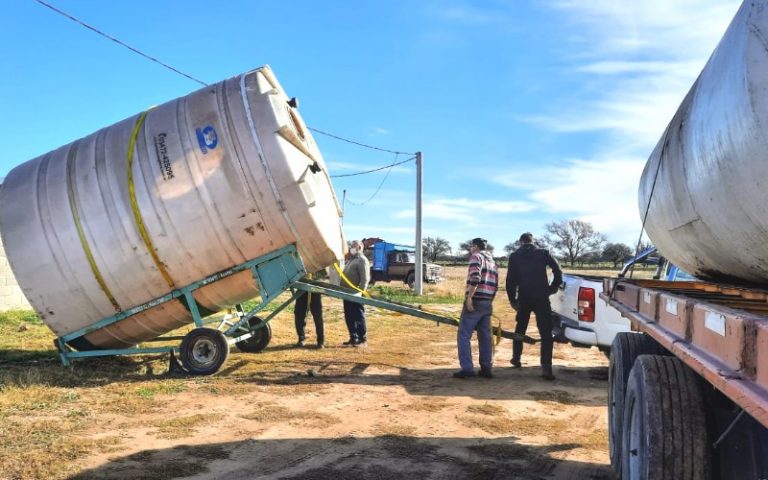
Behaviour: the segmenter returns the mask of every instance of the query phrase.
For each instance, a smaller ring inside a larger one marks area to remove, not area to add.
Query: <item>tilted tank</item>
[[[216,273],[293,243],[310,273],[334,263],[343,253],[340,211],[322,156],[297,110],[296,100],[289,99],[267,65],[153,108],[18,166],[7,175],[0,191],[0,230],[10,264],[25,295],[45,323],[60,337]],[[185,301],[173,300],[86,335],[73,348],[124,348],[155,337],[193,321]],[[202,312],[213,312],[258,295],[258,287],[248,270],[198,289],[193,296]]]
[[[674,263],[700,278],[733,283],[764,285],[768,283],[768,7],[765,1],[744,2],[707,64],[680,106],[648,161],[642,176],[639,192],[639,210],[642,218],[650,204],[645,228],[650,238],[662,253]]]

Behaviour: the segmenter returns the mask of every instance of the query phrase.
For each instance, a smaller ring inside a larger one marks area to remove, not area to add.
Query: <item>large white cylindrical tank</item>
[[[768,284],[768,1],[744,2],[712,56],[682,103],[648,161],[642,176],[639,191],[639,210],[642,218],[651,200],[645,228],[650,238],[662,254],[680,267],[701,278],[737,283]]]
[[[309,272],[328,266],[342,256],[344,242],[340,225],[340,210],[321,154],[294,106],[268,67],[263,67],[151,109],[18,166],[7,175],[0,191],[0,230],[10,264],[28,300],[46,324],[58,335],[70,333],[205,277],[294,243]],[[124,347],[156,337],[193,320],[184,302],[175,300],[88,334],[74,346],[79,349]],[[258,295],[258,288],[248,270],[197,290],[194,296],[200,307],[214,312]]]

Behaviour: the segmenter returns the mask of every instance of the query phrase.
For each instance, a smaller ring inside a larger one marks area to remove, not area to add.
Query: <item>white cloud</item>
[[[641,222],[637,204],[637,192],[640,176],[645,163],[645,158],[603,158],[589,160],[570,160],[558,167],[544,167],[526,172],[527,181],[523,188],[529,190],[530,203],[539,205],[542,210],[560,218],[579,218],[589,221],[600,231],[616,241],[629,242],[639,234]],[[507,187],[520,189],[521,185],[517,176],[500,174],[492,176],[496,182]]]
[[[535,209],[534,203],[523,201],[504,201],[481,199],[472,199],[462,198],[454,199],[436,198],[424,202],[422,213],[424,219],[438,219],[453,220],[470,225],[477,225],[479,221],[487,215],[517,213],[529,212]],[[415,208],[408,208],[400,211],[392,215],[393,218],[415,218]]]
[[[387,129],[379,127],[374,127],[373,129],[373,133],[376,135],[387,135],[391,133],[391,131]]]
[[[583,90],[579,92],[584,99],[573,97],[559,100],[556,113],[525,116],[518,119],[557,132],[608,131],[613,137],[612,142],[647,151],[654,145],[682,99],[691,86],[737,10],[740,2],[733,0],[648,0],[641,2],[630,0],[562,0],[551,4],[552,8],[564,12],[570,22],[580,30],[579,34],[568,38],[570,54],[568,58],[574,65],[572,70]]]

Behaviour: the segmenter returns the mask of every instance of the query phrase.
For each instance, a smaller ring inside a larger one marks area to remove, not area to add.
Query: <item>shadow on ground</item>
[[[453,438],[429,439],[400,436],[382,436],[369,438],[251,440],[215,444],[178,446],[168,449],[148,450],[113,459],[104,465],[71,476],[68,480],[151,479],[171,479],[185,477],[200,479],[224,478],[233,480],[244,479],[285,480],[389,480],[404,479],[427,480],[494,480],[509,479],[532,480],[555,479],[606,480],[611,478],[609,466],[567,459],[568,454],[577,444],[534,446],[519,444],[514,437],[489,440]]]

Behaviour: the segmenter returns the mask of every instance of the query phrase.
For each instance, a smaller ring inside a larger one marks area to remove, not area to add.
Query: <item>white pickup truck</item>
[[[603,287],[603,277],[585,275],[563,274],[563,281],[558,292],[550,298],[553,317],[553,330],[556,340],[563,342],[569,342],[575,346],[587,348],[596,346],[608,356],[611,345],[617,333],[631,330],[629,320],[621,316],[620,312],[599,297]],[[677,280],[694,280],[691,276],[674,265],[661,258],[650,263],[659,263],[660,266],[655,277],[670,281]],[[625,264],[618,277],[623,277],[632,265],[648,260],[657,251],[653,248],[643,252]]]

